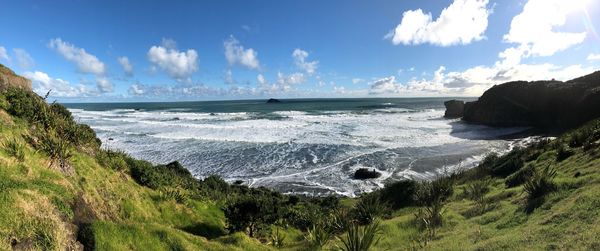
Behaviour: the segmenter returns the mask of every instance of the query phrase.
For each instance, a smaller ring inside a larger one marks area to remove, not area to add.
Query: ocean
[[[525,128],[497,128],[467,124],[457,119],[445,119],[443,102],[449,98],[372,98],[368,99],[286,99],[279,103],[267,103],[263,100],[143,103],[78,103],[66,104],[78,122],[90,125],[107,148],[123,150],[134,157],[157,163],[165,163],[178,160],[198,178],[216,174],[230,182],[239,181],[250,186],[266,186],[285,193],[300,193],[314,195],[338,194],[348,196],[355,196],[384,186],[386,182],[403,179],[429,179],[458,168],[471,168],[490,151],[503,152],[509,150],[516,140],[505,138]],[[383,174],[379,178],[370,180],[356,180],[351,177],[358,168],[376,169]]]

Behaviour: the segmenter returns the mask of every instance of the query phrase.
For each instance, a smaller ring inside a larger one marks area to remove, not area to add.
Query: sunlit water
[[[351,196],[383,186],[385,182],[404,178],[421,179],[433,177],[441,172],[459,167],[470,168],[490,151],[506,151],[512,143],[499,137],[519,132],[523,128],[510,128],[500,129],[462,123],[458,120],[443,119],[443,99],[333,99],[328,100],[285,100],[281,103],[266,104],[264,100],[162,103],[84,104],[68,104],[76,119],[91,126],[97,133],[105,147],[124,150],[133,156],[156,163],[163,163],[178,160],[199,178],[215,173],[229,181],[241,180],[251,186],[267,186],[283,192],[319,194],[335,193]],[[383,173],[380,178],[365,181],[352,179],[353,172],[362,167],[373,168]]]

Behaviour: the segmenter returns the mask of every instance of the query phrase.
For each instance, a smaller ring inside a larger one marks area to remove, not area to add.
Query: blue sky
[[[600,39],[594,28],[600,25],[600,2],[592,0],[503,0],[385,1],[78,1],[14,1],[0,0],[0,62],[31,79],[36,92],[44,93],[52,88],[51,97],[60,101],[151,101],[315,97],[402,97],[425,96],[477,96],[493,85],[512,80],[560,79],[566,80],[600,69]]]

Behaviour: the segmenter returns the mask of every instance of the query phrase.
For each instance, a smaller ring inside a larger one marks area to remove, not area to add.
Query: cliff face
[[[488,90],[476,101],[466,103],[463,118],[466,122],[496,126],[531,126],[543,128],[558,128],[562,129],[573,127],[600,116],[600,71],[566,82],[556,81],[541,81],[527,82],[523,81],[511,82],[495,86]]]
[[[20,76],[14,73],[13,71],[1,64],[0,65],[0,91],[3,91],[12,86],[31,91],[32,90],[31,81],[28,79]]]

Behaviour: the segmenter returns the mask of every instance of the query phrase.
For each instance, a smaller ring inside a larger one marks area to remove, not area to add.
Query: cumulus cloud
[[[33,59],[24,49],[16,48],[13,51],[18,64],[22,69],[28,69],[34,67],[35,63]]]
[[[353,78],[352,81],[353,84],[358,84],[364,82],[364,79],[358,78]]]
[[[22,75],[32,80],[32,86],[34,91],[40,95],[44,95],[51,90],[51,96],[56,97],[82,97],[94,95],[96,94],[96,90],[89,88],[86,86],[81,84],[76,86],[71,85],[69,82],[58,78],[51,78],[48,74],[38,71],[33,72],[26,72]]]
[[[133,67],[128,58],[124,56],[122,57],[117,58],[118,63],[122,66],[123,70],[127,76],[132,76],[133,74]]]
[[[10,58],[5,47],[1,46],[0,47],[0,60],[2,60],[6,62],[10,62]]]
[[[306,58],[310,55],[306,51],[299,49],[295,49],[292,54],[292,56],[297,67],[301,69],[310,75],[314,74],[316,70],[318,67],[318,61],[307,61]]]
[[[87,53],[85,49],[76,47],[76,46],[67,42],[63,41],[59,38],[51,39],[48,46],[56,51],[67,60],[75,64],[80,72],[85,73],[89,73],[97,75],[104,75],[106,71],[106,68],[104,63],[100,61],[97,57],[91,54]]]
[[[581,2],[587,0],[575,0],[571,1],[555,0],[529,0],[524,6],[522,12],[512,19],[510,29],[508,33],[504,35],[504,41],[518,45],[511,47],[500,53],[500,57],[504,59],[503,64],[508,65],[514,65],[520,63],[520,59],[532,56],[549,56],[578,44],[582,43],[587,35],[585,31],[579,32],[566,32],[556,31],[555,29],[565,24],[568,14],[576,10],[580,5],[574,2]]]
[[[599,61],[600,59],[600,54],[596,54],[592,53],[593,54],[589,54],[587,58],[588,61]]]
[[[160,69],[166,72],[171,77],[179,81],[185,80],[198,70],[198,55],[196,51],[192,49],[188,49],[187,51],[181,51],[177,50],[175,41],[168,39],[163,39],[163,42],[161,46],[152,46],[147,53],[147,57],[150,62]]]
[[[228,84],[236,84],[236,82],[233,77],[233,73],[232,73],[231,69],[227,69],[224,74],[223,78],[225,83]]]
[[[404,12],[401,22],[396,28],[385,36],[386,39],[390,39],[394,44],[414,45],[428,43],[439,46],[449,46],[459,44],[466,44],[483,39],[488,25],[488,17],[493,10],[487,8],[488,0],[455,0],[452,4],[443,10],[437,19],[433,20],[431,13],[424,13],[422,9],[411,10]]]
[[[112,92],[114,88],[113,84],[105,77],[100,77],[96,79],[96,83],[97,87],[100,92],[105,93]]]
[[[138,96],[145,94],[144,88],[139,84],[132,84],[128,90],[129,94],[133,95]]]
[[[521,80],[530,81],[536,80],[553,79],[565,81],[587,74],[594,70],[590,67],[584,67],[580,65],[573,65],[565,67],[558,66],[551,64],[539,64],[535,65],[521,64],[508,68],[504,68],[497,65],[491,67],[481,66],[472,67],[464,71],[457,71],[447,72],[445,66],[440,66],[435,72],[433,77],[429,79],[417,79],[413,78],[405,83],[399,83],[393,76],[382,78],[370,83],[369,94],[373,95],[426,96],[460,95],[477,96],[481,95],[484,91],[496,84],[500,84],[505,82]]]
[[[224,50],[225,56],[230,66],[239,65],[251,69],[255,70],[260,68],[260,65],[257,54],[258,54],[255,50],[251,48],[245,49],[235,37],[232,36],[224,42]]]

